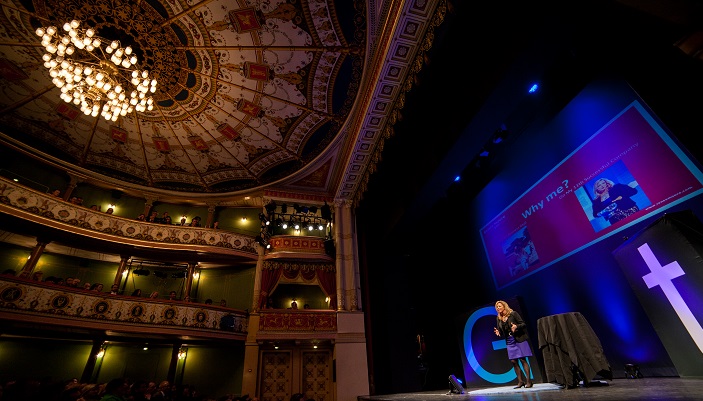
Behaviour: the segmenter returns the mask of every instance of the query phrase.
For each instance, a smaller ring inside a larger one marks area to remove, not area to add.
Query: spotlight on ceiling
[[[155,271],[154,274],[156,277],[163,278],[167,278],[168,274],[164,272],[160,271]]]
[[[265,208],[268,214],[270,214],[274,213],[277,207],[277,205],[274,200],[271,202],[265,205]]]

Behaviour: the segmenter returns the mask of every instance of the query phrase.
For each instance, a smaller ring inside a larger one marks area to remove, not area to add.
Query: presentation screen
[[[550,265],[594,243],[654,214],[700,194],[702,190],[703,175],[700,170],[657,122],[641,103],[634,101],[616,115],[574,151],[481,229],[481,235],[496,287],[500,289]]]

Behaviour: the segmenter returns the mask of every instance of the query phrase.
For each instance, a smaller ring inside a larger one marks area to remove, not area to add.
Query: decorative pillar
[[[206,228],[212,228],[213,222],[214,224],[214,216],[218,203],[214,203],[216,204],[207,204],[208,208],[208,213],[205,225]]]
[[[336,271],[336,282],[337,304],[337,311],[345,311],[345,289],[344,259],[343,254],[344,252],[342,239],[344,235],[344,225],[341,210],[344,200],[335,200],[334,205],[335,210],[340,210],[340,212],[335,214],[335,222],[333,227],[334,233],[334,240],[336,260],[335,259]]]
[[[352,210],[353,203],[349,200],[335,200],[335,234],[336,254],[338,310],[356,311],[361,309],[360,300],[359,271],[356,244],[356,230]]]
[[[147,219],[149,215],[154,203],[158,200],[158,197],[145,196],[145,203],[144,214]]]
[[[258,254],[258,258],[255,271],[254,286],[252,305],[251,311],[258,312],[260,309],[261,285],[261,279],[264,260],[265,250],[261,245],[255,243],[255,248]]]
[[[115,284],[120,285],[122,279],[122,275],[125,270],[130,257],[122,255],[121,258],[119,266],[115,277],[113,282],[113,286]]]
[[[92,347],[81,377],[81,383],[89,383],[93,380],[93,375],[98,357],[98,354],[102,348],[104,343],[104,338],[97,338],[93,340]]]
[[[190,301],[191,297],[190,294],[191,292],[193,277],[197,263],[193,262],[189,262],[188,265],[187,269],[187,273],[185,287],[185,293],[184,298],[187,297]]]
[[[70,174],[69,173],[70,181],[68,185],[62,196],[63,200],[67,201],[71,198],[72,194],[73,190],[74,191],[78,184],[82,182],[82,179],[74,175]]]
[[[46,239],[38,238],[35,246],[32,250],[29,258],[25,264],[20,272],[19,277],[27,278],[31,277],[32,272],[36,266],[38,261],[44,250],[50,241]]]
[[[170,383],[174,383],[175,379],[177,366],[178,362],[178,356],[182,343],[174,343],[172,349],[172,353],[166,380]]]

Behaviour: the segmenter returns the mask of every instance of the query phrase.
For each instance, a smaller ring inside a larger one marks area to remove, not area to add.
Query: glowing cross
[[[650,289],[656,286],[660,287],[699,349],[703,353],[703,329],[672,282],[673,279],[685,274],[678,262],[674,261],[664,266],[661,265],[654,255],[647,243],[637,248],[651,272],[642,277],[647,285]]]

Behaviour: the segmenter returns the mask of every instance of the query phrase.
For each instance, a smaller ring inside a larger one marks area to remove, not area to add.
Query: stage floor
[[[444,391],[439,391],[368,396],[359,396],[357,401],[447,401],[484,400],[488,401],[503,400],[571,401],[684,401],[703,400],[703,378],[673,378],[615,379],[610,381],[599,381],[586,387],[581,386],[569,389],[561,388],[553,384],[544,383],[535,385],[532,389],[513,389],[514,385],[485,388],[467,389],[466,394],[448,393],[448,389]]]

